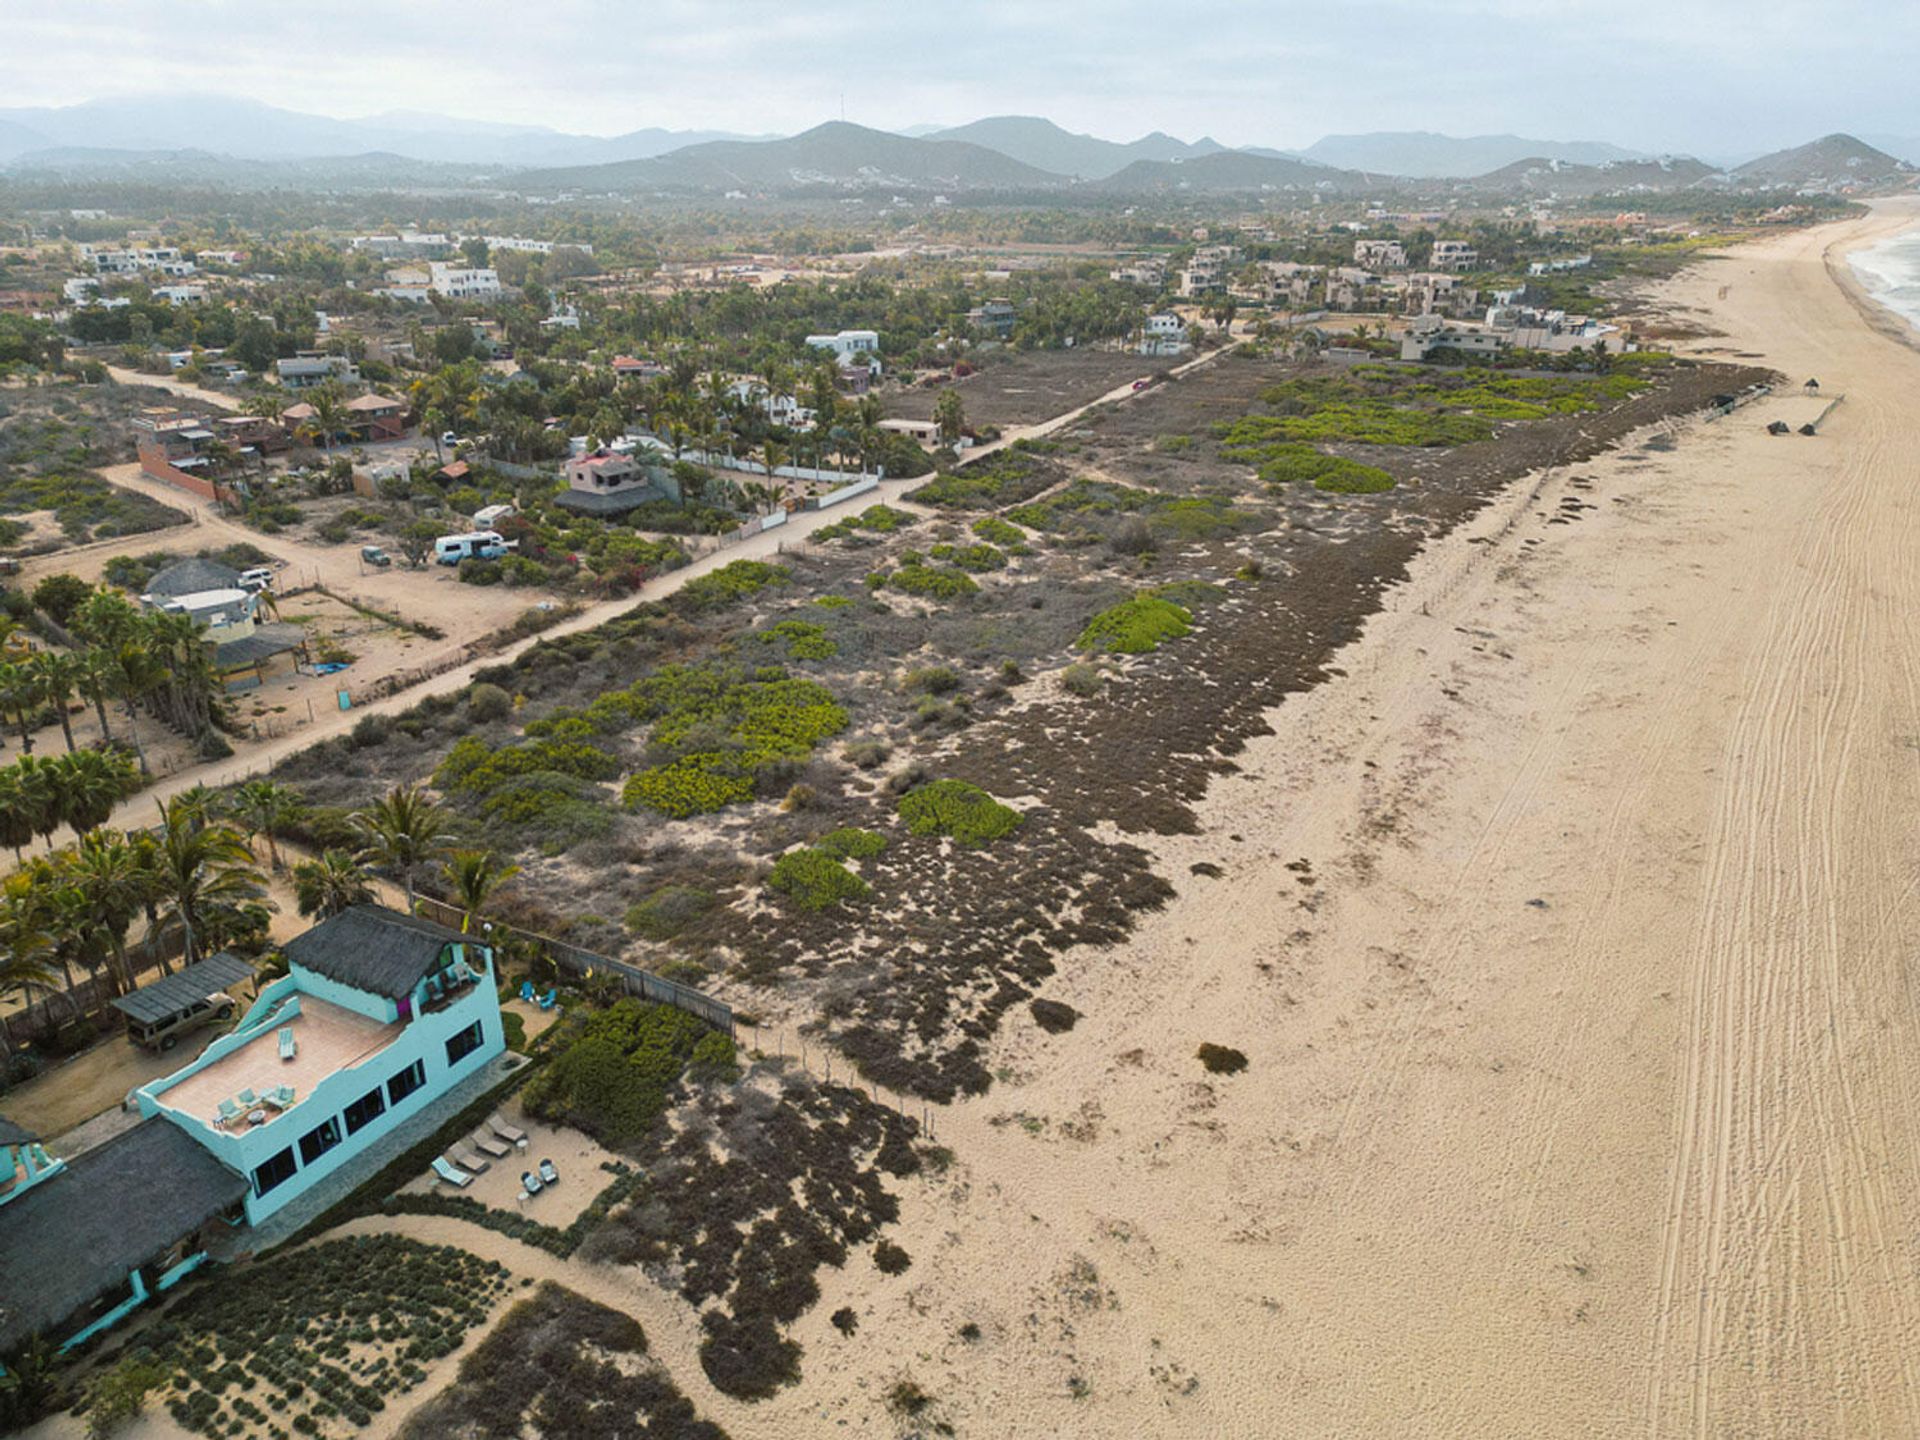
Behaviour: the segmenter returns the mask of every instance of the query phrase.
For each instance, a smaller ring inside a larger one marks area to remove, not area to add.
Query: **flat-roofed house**
[[[673,498],[677,488],[668,481],[665,468],[630,454],[602,448],[590,453],[569,458],[562,467],[567,488],[556,497],[557,504],[576,513],[605,516],[625,514],[654,499]]]
[[[170,1122],[246,1183],[242,1205],[247,1222],[257,1225],[343,1168],[434,1100],[481,1073],[505,1048],[491,946],[444,926],[374,905],[359,905],[326,920],[285,944],[288,974],[266,985],[233,1032],[214,1040],[193,1064],[135,1091],[140,1113]]]

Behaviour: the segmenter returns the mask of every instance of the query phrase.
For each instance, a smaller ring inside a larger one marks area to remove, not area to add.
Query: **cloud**
[[[340,117],[406,109],[609,135],[644,126],[788,132],[839,114],[876,126],[960,122],[991,113],[1045,114],[1068,126],[1125,139],[1154,128],[1233,143],[1304,144],[1326,132],[1402,128],[1612,139],[1649,149],[1750,150],[1835,128],[1910,132],[1908,68],[1920,50],[1920,7],[1909,0],[1833,0],[1816,10],[1769,0],[1320,0],[1161,0],[985,0],[880,6],[801,0],[546,0],[535,7],[492,0],[333,0],[325,6],[260,5],[257,0],[69,0],[7,19],[0,91],[14,107],[141,94],[228,94]]]

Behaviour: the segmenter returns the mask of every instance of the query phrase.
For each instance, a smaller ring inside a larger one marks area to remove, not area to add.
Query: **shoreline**
[[[1822,252],[1827,272],[1872,330],[1920,352],[1920,322],[1909,318],[1874,296],[1852,265],[1850,257],[1861,251],[1894,239],[1912,230],[1920,230],[1920,204],[1910,202],[1903,208],[1896,200],[1872,207],[1872,219],[1885,214],[1890,219],[1904,209],[1904,224],[1883,233],[1837,239]]]

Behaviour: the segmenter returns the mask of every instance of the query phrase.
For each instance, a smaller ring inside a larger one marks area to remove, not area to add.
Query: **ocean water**
[[[1877,245],[1850,255],[1849,262],[1862,285],[1875,300],[1898,313],[1915,326],[1920,327],[1920,230],[1903,233]]]

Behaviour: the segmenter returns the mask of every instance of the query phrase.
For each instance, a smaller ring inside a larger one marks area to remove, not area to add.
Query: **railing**
[[[543,948],[556,965],[580,978],[607,976],[619,982],[628,994],[653,1002],[673,1005],[732,1037],[734,1033],[734,1017],[730,1006],[699,991],[618,960],[554,938],[493,921],[491,934],[507,934]],[[467,916],[461,909],[423,894],[415,899],[416,910],[424,917],[458,929]]]

